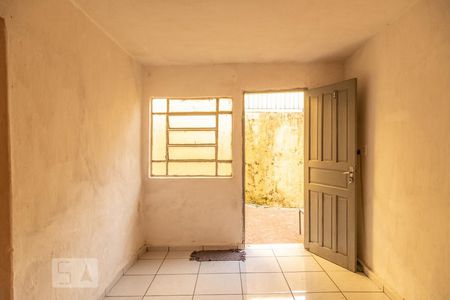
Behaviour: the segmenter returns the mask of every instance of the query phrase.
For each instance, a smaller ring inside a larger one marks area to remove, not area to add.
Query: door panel
[[[305,247],[312,252],[352,271],[356,271],[356,190],[355,186],[356,148],[356,78],[324,87],[308,90],[305,94],[305,233]]]

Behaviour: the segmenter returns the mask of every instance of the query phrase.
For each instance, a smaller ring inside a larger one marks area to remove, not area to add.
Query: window
[[[205,99],[153,98],[151,102],[151,154],[150,177],[231,177],[232,173],[232,98],[211,98]]]

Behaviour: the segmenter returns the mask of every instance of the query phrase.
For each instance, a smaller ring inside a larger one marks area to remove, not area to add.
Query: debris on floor
[[[228,250],[210,250],[194,251],[191,255],[190,260],[197,261],[245,261],[245,256],[246,254],[244,250],[232,249]]]

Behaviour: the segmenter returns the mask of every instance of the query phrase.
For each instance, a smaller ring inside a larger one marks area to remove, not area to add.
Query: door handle
[[[348,184],[349,184],[353,183],[354,179],[354,167],[349,167],[349,171],[342,172],[342,174],[348,175],[348,180],[347,178]]]

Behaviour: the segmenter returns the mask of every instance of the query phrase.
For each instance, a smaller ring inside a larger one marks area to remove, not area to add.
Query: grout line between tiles
[[[238,272],[215,272],[201,273],[201,267],[204,262],[199,262],[198,268],[196,272],[188,273],[159,274],[160,271],[165,261],[172,260],[185,260],[189,258],[168,258],[170,250],[165,253],[164,257],[145,259],[138,258],[138,260],[160,260],[161,262],[155,274],[123,274],[123,276],[147,276],[152,275],[154,276],[150,282],[143,296],[137,296],[140,300],[144,300],[146,296],[158,296],[156,295],[147,295],[151,287],[157,276],[172,275],[196,275],[194,287],[192,294],[182,296],[191,296],[191,300],[194,300],[200,274],[206,275],[211,274],[211,275],[228,274],[239,274],[240,282],[240,291],[241,299],[244,300],[244,290],[243,275],[248,274],[263,273],[282,274],[289,289],[291,295],[295,300],[295,295],[287,279],[286,275],[290,273],[300,273],[295,271],[284,271],[281,266],[279,258],[288,257],[312,257],[316,263],[320,266],[321,271],[301,271],[301,273],[314,273],[324,272],[337,288],[339,290],[335,292],[330,291],[328,292],[306,292],[309,293],[334,293],[339,292],[344,299],[348,299],[341,288],[336,283],[332,278],[327,270],[322,266],[314,255],[290,255],[276,256],[274,247],[270,249],[263,249],[266,250],[270,250],[273,255],[267,256],[248,256],[248,258],[252,258],[275,257],[280,270],[279,272],[243,272],[242,266],[241,262],[238,262]],[[388,297],[382,290],[380,291],[362,291],[357,293],[365,293],[370,294],[381,293]],[[231,295],[229,294],[197,294],[200,295]],[[260,293],[248,293],[248,295],[257,295]],[[114,299],[114,296],[105,296],[109,299]],[[355,293],[358,291],[351,291],[347,293]],[[280,294],[278,293],[263,293],[266,294]],[[170,295],[160,295],[163,296],[172,296]],[[237,296],[238,294],[232,294]]]
[[[323,271],[333,283],[337,288],[341,294],[344,298],[345,299],[347,300],[347,297],[346,297],[341,289],[331,277],[326,270],[317,260],[314,256],[312,256],[313,258]]]
[[[193,296],[216,296],[214,295],[221,296],[228,296],[226,295],[237,296],[242,294],[234,293],[203,293],[201,294],[196,294]]]
[[[364,294],[383,294],[385,295],[390,299],[383,291],[343,291],[346,293],[350,294],[354,293],[359,294],[363,293]]]
[[[146,295],[146,297],[175,297],[173,296],[177,297],[178,296],[189,297],[193,296],[190,294],[156,294],[152,295]]]
[[[278,258],[275,254],[275,252],[272,248],[272,251],[274,255],[281,272],[289,289],[290,293],[292,297],[292,299],[295,299],[295,297],[291,288],[288,281],[280,264],[278,260]]]
[[[257,272],[204,272],[206,273],[200,272],[201,275],[217,275],[222,274],[220,275],[235,274],[240,274],[238,273],[247,274],[278,274],[283,272],[278,272],[259,271]],[[198,273],[196,272],[192,272],[188,273],[162,273],[154,274],[156,273],[140,274],[125,274],[122,276],[138,276],[159,275],[195,275]],[[323,271],[289,271],[284,273],[288,274],[291,273],[320,273]]]
[[[239,270],[240,281],[241,287],[241,299],[244,300],[243,285],[242,277],[241,266],[241,261],[238,262]],[[245,249],[244,252],[245,254]],[[245,256],[244,257],[245,259]]]
[[[156,273],[150,283],[142,298],[142,300],[144,299],[148,292],[159,271],[162,266],[163,265],[165,260],[168,253],[167,251],[166,254],[163,259],[161,263],[156,272]]]
[[[192,298],[190,299],[194,300],[196,290],[198,279],[200,272],[200,270],[202,262],[200,262],[198,267],[197,274],[195,282],[194,287],[192,294]]]

